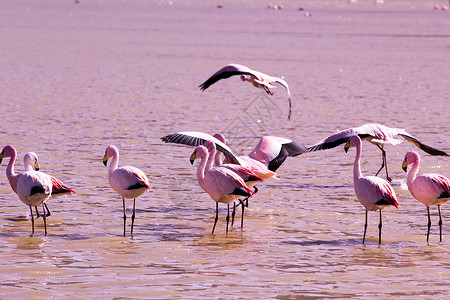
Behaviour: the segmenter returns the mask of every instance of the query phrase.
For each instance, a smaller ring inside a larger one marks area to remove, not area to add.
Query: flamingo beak
[[[4,157],[4,152],[1,152],[0,155],[0,165],[2,161],[2,160]]]
[[[344,147],[344,151],[347,153],[350,147],[350,145],[349,141],[347,142],[346,143]]]
[[[103,162],[104,166],[107,166],[107,162],[108,158],[106,154],[106,152],[103,158]]]
[[[40,166],[37,160],[36,159],[34,166],[35,170],[38,171],[39,171],[40,167]]]
[[[190,157],[190,161],[192,165],[193,165],[196,158],[196,151],[194,151]]]
[[[402,168],[406,173],[407,171],[407,165],[408,167],[407,159],[405,158],[402,164]]]

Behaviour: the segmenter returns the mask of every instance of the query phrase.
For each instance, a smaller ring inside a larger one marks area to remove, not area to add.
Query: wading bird
[[[368,211],[374,211],[379,210],[379,217],[380,219],[378,227],[379,231],[379,243],[381,244],[382,214],[382,209],[391,205],[397,208],[399,207],[394,190],[387,181],[375,176],[362,176],[360,165],[362,146],[362,140],[356,135],[349,138],[348,145],[350,147],[356,147],[356,153],[353,172],[354,188],[356,196],[360,203],[364,206],[366,211],[364,228],[363,243],[364,244],[366,235]]]
[[[228,232],[229,216],[229,204],[235,202],[240,196],[249,197],[253,195],[253,192],[246,185],[243,179],[235,172],[223,166],[215,166],[210,162],[214,160],[214,157],[211,158],[207,148],[203,146],[197,146],[189,159],[192,165],[197,157],[202,160],[197,168],[196,176],[200,186],[216,203],[216,212],[214,225],[212,231],[213,235],[218,218],[218,204],[219,202],[227,204],[228,208],[226,233]]]
[[[136,198],[140,196],[150,188],[148,179],[144,172],[137,168],[130,166],[118,167],[119,155],[118,149],[115,146],[111,145],[106,148],[102,163],[106,166],[109,158],[112,158],[108,171],[108,177],[111,188],[115,191],[122,197],[123,203],[124,235],[125,237],[126,229],[126,216],[125,199],[133,199],[133,211],[131,219],[132,220],[131,229],[131,236],[133,233],[133,229],[135,217]]]
[[[199,86],[202,91],[206,89],[219,80],[228,78],[235,75],[240,75],[241,80],[250,82],[255,87],[264,89],[267,94],[274,95],[270,88],[277,88],[271,83],[276,83],[280,84],[286,88],[288,94],[289,110],[288,119],[290,119],[292,109],[290,91],[287,83],[282,78],[270,76],[260,72],[251,69],[245,66],[237,64],[230,64],[220,69],[220,70],[215,73],[203,83]]]
[[[351,128],[340,131],[324,139],[309,147],[308,148],[309,152],[328,149],[336,147],[347,142],[350,137],[357,135],[363,140],[366,140],[375,145],[382,151],[382,164],[375,176],[377,176],[384,167],[386,170],[386,176],[388,181],[392,181],[388,173],[386,157],[386,153],[384,149],[384,145],[387,144],[395,145],[399,144],[403,141],[397,138],[399,135],[419,148],[429,154],[436,155],[448,156],[448,154],[440,150],[433,148],[422,143],[403,129],[392,128],[379,124],[366,124],[359,127]]]
[[[439,214],[439,223],[440,241],[442,241],[442,222],[440,206],[444,203],[450,200],[450,179],[438,174],[424,174],[417,176],[420,163],[420,158],[419,154],[413,151],[410,151],[406,153],[402,166],[403,170],[407,173],[407,166],[412,163],[412,167],[407,176],[407,185],[409,190],[413,197],[427,206],[428,221],[427,242],[429,241],[429,236],[431,224],[430,213],[429,206],[437,205]]]
[[[5,156],[10,158],[6,171],[6,174],[11,187],[18,196],[21,201],[30,207],[32,226],[32,236],[34,233],[34,218],[32,208],[33,205],[35,208],[37,217],[39,217],[37,206],[41,204],[43,205],[43,214],[45,231],[45,235],[47,235],[46,218],[51,215],[49,210],[45,202],[49,199],[62,195],[76,193],[64,184],[63,182],[52,176],[39,171],[39,167],[37,155],[33,152],[28,152],[24,157],[25,173],[14,173],[14,166],[17,154],[16,150],[13,146],[9,145],[4,147],[0,155],[0,163]]]

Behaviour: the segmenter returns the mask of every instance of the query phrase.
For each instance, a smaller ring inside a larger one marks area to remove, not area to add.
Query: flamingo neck
[[[14,171],[14,166],[16,159],[17,154],[15,150],[14,150],[11,156],[10,155],[10,160],[7,167],[6,172],[7,177],[9,181],[11,181],[13,177],[17,176],[16,175]]]
[[[115,152],[112,157],[111,162],[109,166],[108,173],[110,175],[118,168],[119,154],[120,153]]]
[[[206,154],[206,157],[202,157],[196,173],[197,179],[200,185],[202,186],[203,181],[205,177],[205,175],[208,170],[206,170],[206,165],[209,158],[208,154]]]
[[[354,163],[353,176],[354,182],[355,182],[362,177],[360,164],[362,148],[361,141],[359,139],[356,145],[356,154]]]
[[[411,187],[415,179],[419,169],[420,161],[420,157],[416,157],[416,161],[415,159],[410,170],[407,176],[407,186],[410,187]]]
[[[212,169],[214,166],[216,155],[216,149],[214,144],[214,147],[211,147],[211,151],[209,152],[207,161],[205,167],[205,173]]]

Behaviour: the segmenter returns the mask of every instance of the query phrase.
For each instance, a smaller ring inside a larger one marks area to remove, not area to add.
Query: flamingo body
[[[287,83],[282,78],[270,76],[266,74],[251,69],[245,66],[238,64],[229,64],[219,70],[215,73],[203,83],[199,86],[202,91],[206,89],[219,80],[228,78],[235,75],[241,75],[241,80],[250,82],[254,86],[257,88],[261,88],[265,90],[267,94],[272,95],[274,94],[270,90],[270,88],[277,88],[271,83],[277,83],[281,85],[286,88],[288,94],[289,110],[288,119],[290,119],[292,107],[291,102],[291,97],[289,88]]]
[[[413,197],[422,203],[427,206],[428,218],[428,223],[427,242],[429,239],[429,235],[431,223],[430,217],[429,206],[438,206],[439,216],[440,237],[440,241],[442,241],[442,219],[440,210],[440,206],[444,203],[450,200],[450,179],[442,175],[432,173],[417,175],[420,163],[420,158],[419,154],[413,151],[406,152],[402,167],[406,173],[407,169],[407,165],[412,164],[412,167],[407,176],[407,185],[410,192]]]

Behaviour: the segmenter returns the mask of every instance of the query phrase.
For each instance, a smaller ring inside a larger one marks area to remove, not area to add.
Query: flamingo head
[[[203,145],[208,151],[209,152],[211,152],[214,148],[215,150],[215,143],[211,140],[207,140]]]
[[[203,158],[207,156],[208,150],[205,146],[197,146],[194,150],[194,151],[190,157],[190,161],[192,165],[197,157],[199,158]]]
[[[29,165],[31,167],[38,172],[40,168],[38,161],[38,157],[36,153],[32,152],[29,152],[25,154],[24,159],[24,164],[27,170]]]
[[[224,135],[220,133],[217,133],[212,136],[218,139],[218,140],[225,144],[226,144],[226,139]]]
[[[16,152],[15,148],[11,145],[8,145],[3,148],[1,153],[0,154],[0,163],[1,163],[3,158],[6,157],[13,157]]]
[[[350,137],[344,146],[344,150],[347,154],[349,148],[354,147],[356,147],[358,144],[361,145],[361,140],[358,135],[355,135]]]
[[[402,164],[402,168],[406,173],[407,171],[407,167],[408,165],[413,163],[417,161],[420,161],[420,157],[419,154],[414,151],[410,151],[405,154],[404,160]]]
[[[250,81],[250,78],[245,75],[241,75],[240,77],[242,81]]]
[[[106,148],[105,153],[103,159],[103,163],[106,167],[108,159],[116,155],[118,156],[118,149],[114,145],[110,145]]]

